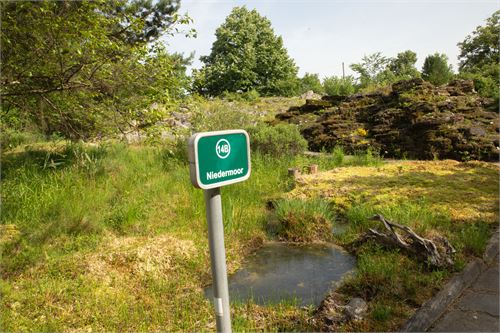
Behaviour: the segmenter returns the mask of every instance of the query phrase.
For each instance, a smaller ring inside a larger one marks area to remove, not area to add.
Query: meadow
[[[203,193],[190,184],[188,167],[182,149],[147,145],[130,145],[113,141],[92,144],[40,140],[20,145],[2,153],[2,218],[0,243],[2,247],[1,313],[2,331],[205,331],[215,329],[211,303],[203,296],[203,289],[211,280]],[[456,267],[450,270],[428,271],[425,266],[397,251],[388,251],[369,243],[357,252],[358,269],[356,274],[344,282],[340,289],[347,297],[362,296],[370,302],[370,313],[366,320],[340,330],[394,330],[424,301],[438,289],[454,270],[459,270],[470,256],[480,255],[498,216],[498,170],[489,163],[427,162],[386,162],[370,153],[345,156],[340,148],[332,153],[315,157],[300,155],[275,157],[257,152],[252,156],[252,175],[248,181],[222,188],[225,238],[229,273],[236,272],[248,254],[257,249],[266,241],[276,239],[287,241],[271,228],[292,218],[313,223],[328,221],[329,226],[348,225],[347,231],[337,235],[316,231],[307,222],[288,229],[287,235],[299,234],[308,236],[302,242],[333,242],[344,246],[374,224],[368,220],[370,214],[381,212],[426,234],[438,231],[449,237],[459,252]],[[238,331],[297,331],[318,330],[313,307],[299,308],[290,300],[263,307],[252,303],[232,304],[233,330]],[[294,166],[302,170],[314,162],[322,170],[333,170],[315,175],[305,175],[295,181],[287,175],[287,169]],[[469,205],[462,205],[464,196],[478,198]],[[437,173],[450,173],[445,177],[429,177]],[[276,210],[269,208],[269,202],[275,202]],[[423,183],[420,193],[415,185]]]

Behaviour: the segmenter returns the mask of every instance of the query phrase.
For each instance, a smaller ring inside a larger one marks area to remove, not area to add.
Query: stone
[[[299,96],[303,99],[321,99],[321,95],[315,93],[314,91],[310,90]]]
[[[348,320],[352,320],[357,321],[362,320],[366,314],[368,309],[368,305],[367,304],[363,299],[359,298],[354,298],[349,301],[349,303],[345,306],[344,313],[345,315]]]
[[[498,293],[471,292],[466,294],[462,297],[458,306],[460,309],[468,311],[484,312],[497,317],[499,316],[499,302]]]
[[[329,150],[341,145],[347,154],[352,154],[369,148],[381,152],[384,157],[392,158],[431,159],[480,160],[497,162],[500,156],[498,146],[500,138],[498,107],[492,100],[481,97],[474,91],[472,81],[456,80],[446,86],[435,86],[421,79],[395,82],[392,87],[369,93],[360,93],[349,96],[325,96],[320,100],[308,99],[303,106],[290,108],[287,112],[279,114],[276,119],[298,125],[302,134],[308,142],[310,150],[316,151]]]
[[[499,319],[483,313],[465,312],[458,310],[453,310],[444,315],[443,318],[429,331],[436,332],[499,332]]]
[[[499,260],[499,254],[500,250],[499,241],[500,238],[499,229],[497,229],[489,241],[485,250],[484,256],[484,260],[487,262],[491,262],[492,261],[498,264]]]
[[[499,276],[498,263],[497,266],[489,268],[488,270],[481,274],[477,281],[473,284],[472,289],[476,291],[489,291],[496,292],[498,299],[499,287]]]
[[[486,136],[487,133],[485,129],[481,127],[477,126],[476,126],[469,128],[469,131],[471,135],[480,136]]]
[[[143,136],[137,131],[133,131],[125,134],[124,137],[127,142],[127,143],[132,144],[141,142],[143,140]]]

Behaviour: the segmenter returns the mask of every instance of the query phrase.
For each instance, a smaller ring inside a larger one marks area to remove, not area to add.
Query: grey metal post
[[[216,316],[217,332],[230,333],[231,327],[228,286],[226,264],[223,226],[221,197],[220,192],[220,188],[212,188],[204,191],[205,202],[206,206],[206,216],[208,225],[209,245],[211,257],[211,268],[213,280],[213,288],[215,312]]]

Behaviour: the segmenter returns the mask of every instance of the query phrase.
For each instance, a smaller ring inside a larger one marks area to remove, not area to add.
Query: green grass
[[[47,142],[15,149],[2,155],[2,251],[1,317],[3,331],[58,331],[89,328],[108,331],[139,330],[196,331],[210,329],[213,325],[212,308],[200,290],[211,281],[203,193],[191,186],[187,163],[162,149],[150,147],[131,147],[121,144],[108,144],[97,147]],[[260,244],[265,237],[266,202],[289,188],[287,169],[295,161],[285,158],[280,160],[256,155],[252,160],[252,176],[248,181],[222,189],[224,221],[229,272],[235,271],[246,254]],[[281,310],[266,308],[255,310],[266,314],[266,329],[277,330],[284,325],[282,316],[287,312],[299,315],[294,305],[283,305]],[[240,330],[252,330],[255,324],[255,314],[249,314],[247,326],[239,324]],[[150,253],[165,260],[151,259],[144,253]]]
[[[210,283],[210,268],[203,193],[191,185],[183,144],[167,148],[127,146],[119,143],[111,143],[94,146],[57,141],[20,145],[2,154],[2,220],[0,226],[1,266],[0,299],[0,320],[2,331],[62,331],[73,330],[126,331],[214,331],[215,325],[211,303],[203,297],[203,288]],[[386,165],[373,153],[346,157],[339,147],[333,153],[310,158],[302,156],[277,158],[253,154],[252,175],[248,181],[222,188],[226,248],[229,272],[236,271],[247,254],[269,238],[276,237],[296,241],[332,240],[341,245],[347,244],[369,228],[379,228],[379,223],[369,219],[375,212],[408,226],[424,236],[445,235],[457,249],[456,271],[472,256],[480,256],[498,216],[498,171],[485,164],[458,164],[449,162],[400,162]],[[368,243],[357,249],[358,269],[339,289],[349,297],[362,297],[369,302],[369,314],[366,320],[348,324],[340,329],[359,331],[395,330],[414,310],[435,293],[451,274],[452,270],[431,271],[412,257]],[[312,309],[299,309],[291,301],[262,307],[250,302],[233,304],[232,312],[235,331],[309,331],[317,329],[311,323]],[[303,176],[293,184],[287,173],[288,168],[297,167],[305,173],[309,164],[318,164],[320,170],[333,170],[325,173]],[[343,233],[331,234],[332,224],[345,226]],[[265,208],[268,201],[277,202],[272,213]]]
[[[493,164],[478,162],[461,163],[452,161],[396,161],[380,165],[340,167],[317,175],[304,175],[296,187],[284,197],[288,200],[327,200],[337,213],[336,225],[344,225],[342,232],[333,234],[335,243],[348,246],[370,228],[385,231],[380,221],[370,219],[374,214],[381,214],[390,220],[410,227],[421,236],[431,238],[438,236],[445,236],[457,250],[454,266],[448,269],[432,270],[415,258],[395,249],[382,248],[370,241],[353,250],[357,256],[357,271],[346,279],[338,291],[350,297],[361,297],[369,303],[369,315],[362,321],[341,326],[338,330],[359,331],[397,331],[414,311],[437,292],[453,272],[460,271],[471,257],[482,255],[492,231],[498,224],[498,167]]]
[[[268,230],[282,241],[299,242],[330,241],[332,238],[332,224],[334,220],[334,213],[328,203],[319,199],[308,200],[292,199],[288,200],[282,199],[274,202],[274,211],[268,222]]]

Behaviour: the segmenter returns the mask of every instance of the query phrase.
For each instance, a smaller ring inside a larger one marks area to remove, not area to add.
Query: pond
[[[313,305],[317,306],[344,276],[355,268],[355,258],[339,248],[331,245],[318,244],[294,246],[282,243],[269,243],[264,246],[248,257],[242,268],[229,277],[229,292],[231,301],[245,302],[252,298],[255,303],[263,305],[277,303],[288,300],[300,306]],[[212,285],[205,289],[206,298],[213,299]]]

